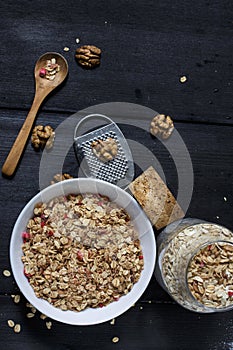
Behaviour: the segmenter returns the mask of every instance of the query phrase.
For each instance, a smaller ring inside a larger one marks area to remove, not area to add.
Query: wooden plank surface
[[[57,51],[67,58],[69,66],[69,76],[64,85],[55,92],[46,100],[38,114],[37,124],[49,124],[56,128],[71,118],[66,139],[72,145],[72,136],[76,112],[97,105],[113,102],[125,102],[142,106],[143,115],[129,108],[125,118],[117,110],[113,116],[130,144],[135,162],[135,177],[147,166],[153,165],[163,172],[169,187],[175,195],[181,191],[184,195],[187,188],[179,185],[179,175],[188,175],[181,166],[183,174],[178,174],[176,165],[167,145],[152,138],[148,131],[153,111],[169,114],[173,118],[176,130],[186,146],[193,167],[194,185],[186,216],[201,218],[224,225],[232,230],[233,172],[232,162],[233,150],[233,69],[233,5],[231,0],[197,1],[193,2],[181,0],[148,1],[83,1],[51,2],[43,1],[14,1],[8,0],[0,3],[1,15],[0,29],[1,33],[0,58],[1,69],[0,90],[0,160],[2,165],[25,118],[32,102],[34,94],[33,68],[37,58],[46,51]],[[179,349],[231,350],[233,345],[233,335],[232,312],[203,315],[190,312],[177,305],[161,288],[153,277],[146,291],[134,307],[116,319],[115,326],[109,323],[88,327],[69,326],[53,321],[52,329],[48,331],[44,321],[39,318],[39,312],[32,320],[26,317],[27,310],[23,296],[17,306],[10,296],[19,292],[12,276],[7,278],[2,275],[3,269],[10,269],[9,246],[12,228],[22,208],[40,189],[39,177],[41,152],[35,152],[29,141],[15,177],[10,180],[2,177],[0,181],[1,234],[0,267],[0,348],[7,346],[9,350],[70,349],[104,349],[161,350]],[[103,52],[100,67],[91,71],[83,70],[74,59],[75,48],[86,43],[99,46]],[[79,168],[71,146],[64,162],[64,172],[77,176]],[[173,142],[173,151],[181,164],[187,161],[180,143]],[[6,324],[10,318],[22,325],[22,332],[17,334]],[[63,157],[63,149],[58,147],[55,154],[55,160]],[[121,340],[115,344],[111,341],[115,335]],[[179,78],[186,75],[187,81],[181,84]],[[75,43],[76,38],[80,38],[80,44]],[[66,53],[63,47],[70,47]]]

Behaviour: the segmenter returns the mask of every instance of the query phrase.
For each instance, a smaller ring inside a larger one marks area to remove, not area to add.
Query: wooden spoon
[[[57,53],[53,52],[48,52],[41,56],[36,63],[34,72],[36,89],[34,99],[31,108],[17,137],[8,155],[2,168],[2,173],[7,176],[12,176],[15,171],[24,149],[29,136],[36,117],[36,115],[41,104],[47,95],[64,81],[68,73],[68,66],[67,62],[63,56]],[[46,67],[46,61],[51,59],[56,58],[56,62],[60,67],[60,71],[56,73],[54,80],[49,80],[45,77],[43,78],[39,75],[41,68]]]

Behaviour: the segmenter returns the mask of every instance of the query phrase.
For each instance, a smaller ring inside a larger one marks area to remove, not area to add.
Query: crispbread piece
[[[158,230],[168,225],[168,224],[184,217],[184,213],[182,209],[176,201],[173,195],[159,175],[152,166],[146,170],[129,185],[129,188],[134,197],[135,197],[154,226]]]

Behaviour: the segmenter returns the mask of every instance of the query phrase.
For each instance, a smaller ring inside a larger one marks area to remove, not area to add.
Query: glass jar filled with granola
[[[173,223],[167,226],[159,235],[157,240],[158,250],[158,261],[155,273],[157,280],[160,284],[174,300],[184,307],[190,310],[202,313],[208,313],[228,310],[233,309],[233,233],[228,229],[220,225],[197,219],[187,218]]]

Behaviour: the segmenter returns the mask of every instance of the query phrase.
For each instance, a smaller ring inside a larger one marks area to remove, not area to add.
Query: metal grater
[[[83,172],[87,176],[103,180],[117,185],[123,188],[127,186],[132,180],[134,176],[134,165],[131,152],[127,142],[123,134],[117,125],[107,116],[100,114],[90,114],[80,120],[75,129],[74,136],[74,148],[78,161]],[[118,149],[117,155],[111,160],[105,163],[98,159],[93,152],[91,145],[93,141],[101,140],[105,140],[109,137],[113,138],[116,141]],[[101,120],[105,125],[79,136],[78,134],[82,125],[89,120],[93,120],[95,119]]]

